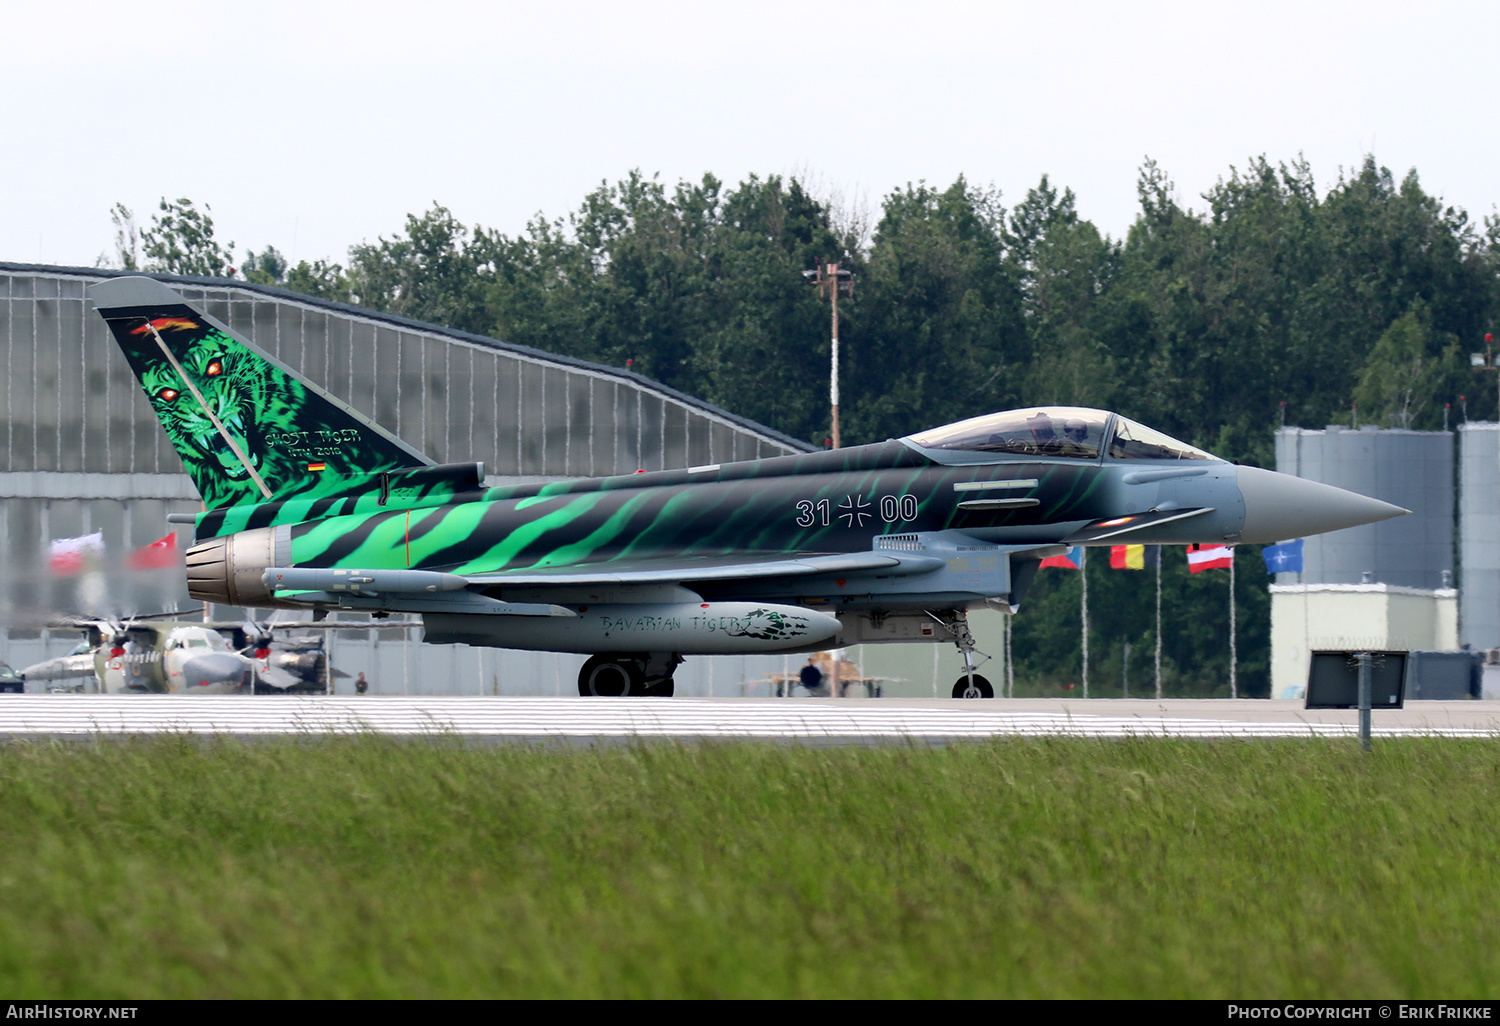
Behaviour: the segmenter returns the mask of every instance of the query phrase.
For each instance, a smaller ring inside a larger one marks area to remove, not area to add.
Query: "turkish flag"
[[[171,568],[176,565],[178,558],[176,539],[176,531],[136,550],[128,557],[127,564],[129,568],[138,570]]]

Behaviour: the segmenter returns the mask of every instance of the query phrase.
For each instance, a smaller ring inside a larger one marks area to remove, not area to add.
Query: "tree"
[[[217,277],[234,276],[231,254],[234,243],[222,248],[214,237],[214,228],[209,206],[205,204],[201,212],[190,199],[183,198],[170,202],[162,197],[158,212],[152,216],[152,224],[140,233],[147,262],[144,269],[178,274]]]
[[[1463,389],[1467,371],[1457,336],[1433,328],[1431,310],[1419,299],[1386,329],[1368,355],[1354,398],[1369,422],[1402,428],[1432,429],[1441,426],[1441,402]]]
[[[281,283],[288,270],[287,259],[273,246],[267,246],[260,254],[248,251],[241,269],[246,281],[265,285],[275,285]]]
[[[997,191],[972,187],[961,177],[943,191],[921,183],[887,195],[868,263],[851,310],[844,407],[845,435],[853,442],[878,440],[1021,403],[1023,373],[1031,355],[1022,313],[1023,295],[1013,264],[1005,260],[1004,211]]]
[[[115,228],[115,265],[124,270],[138,270],[140,234],[136,225],[133,212],[122,203],[117,202],[111,210],[110,216]],[[100,257],[100,265],[104,263],[104,257]]]
[[[636,371],[797,436],[819,440],[827,433],[827,409],[820,397],[828,353],[827,312],[800,274],[821,259],[852,259],[848,243],[834,232],[827,207],[808,196],[797,181],[753,176],[730,191],[712,176],[670,188],[635,171],[617,184],[601,184],[567,219],[535,219],[519,237],[475,232],[485,265],[495,269],[486,300],[495,336],[544,349],[618,365],[631,361]]]
[[[1022,298],[1031,355],[1023,392],[1025,402],[1110,407],[1114,401],[1117,364],[1108,346],[1107,308],[1101,305],[1118,272],[1119,248],[1091,223],[1078,218],[1071,189],[1059,196],[1044,174],[1040,182],[1010,214],[1007,240]]]
[[[303,260],[287,272],[283,286],[289,290],[324,299],[348,303],[350,299],[349,283],[340,265],[320,260],[310,262]]]
[[[479,258],[482,248],[468,245],[469,230],[456,220],[448,209],[435,203],[432,209],[422,216],[408,215],[405,232],[386,239],[381,236],[375,244],[361,243],[350,248],[350,263],[346,273],[350,301],[373,309],[482,334],[489,329],[484,302],[485,286],[492,274]]]

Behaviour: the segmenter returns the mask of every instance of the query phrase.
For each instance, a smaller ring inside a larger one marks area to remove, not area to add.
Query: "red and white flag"
[[[170,568],[176,565],[178,556],[177,552],[176,535],[175,530],[166,536],[133,551],[127,560],[127,566],[131,569],[141,570]]]
[[[1233,556],[1233,549],[1225,545],[1195,545],[1187,546],[1187,557],[1190,573],[1195,573],[1211,569],[1228,569],[1232,566]]]
[[[49,569],[52,574],[59,576],[66,576],[80,573],[97,563],[105,550],[101,531],[85,536],[54,540],[50,543],[49,554]]]

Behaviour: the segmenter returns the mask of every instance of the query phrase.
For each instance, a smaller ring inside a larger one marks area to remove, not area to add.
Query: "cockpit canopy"
[[[978,417],[911,435],[904,440],[944,462],[973,462],[975,457],[1011,456],[1088,459],[1098,459],[1104,450],[1111,459],[1192,460],[1213,460],[1217,457],[1124,417],[1104,411],[1077,407],[1046,407],[1005,411]]]
[[[1108,455],[1114,459],[1218,460],[1214,455],[1117,414],[1114,423],[1113,435],[1108,448]]]

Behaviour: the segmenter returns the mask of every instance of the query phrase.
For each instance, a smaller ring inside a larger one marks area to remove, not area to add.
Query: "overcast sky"
[[[1489,57],[1500,26],[1500,5],[1480,3],[1306,2],[789,3],[549,2],[128,2],[0,0],[0,260],[88,266],[113,249],[109,209],[120,200],[146,221],[162,195],[210,204],[220,239],[243,250],[273,244],[294,259],[344,258],[348,245],[400,230],[407,215],[442,202],[462,221],[518,233],[532,215],[564,216],[595,186],[637,168],[671,182],[709,172],[732,184],[750,173],[804,176],[819,190],[878,207],[882,195],[907,182],[994,184],[1011,205],[1044,173],[1076,191],[1081,214],[1118,237],[1134,218],[1137,169],[1149,154],[1173,177],[1182,203],[1201,209],[1200,193],[1251,156],[1310,160],[1322,190],[1369,152],[1400,176],[1415,166],[1426,189],[1480,217],[1500,203],[1494,137],[1498,69]]]

